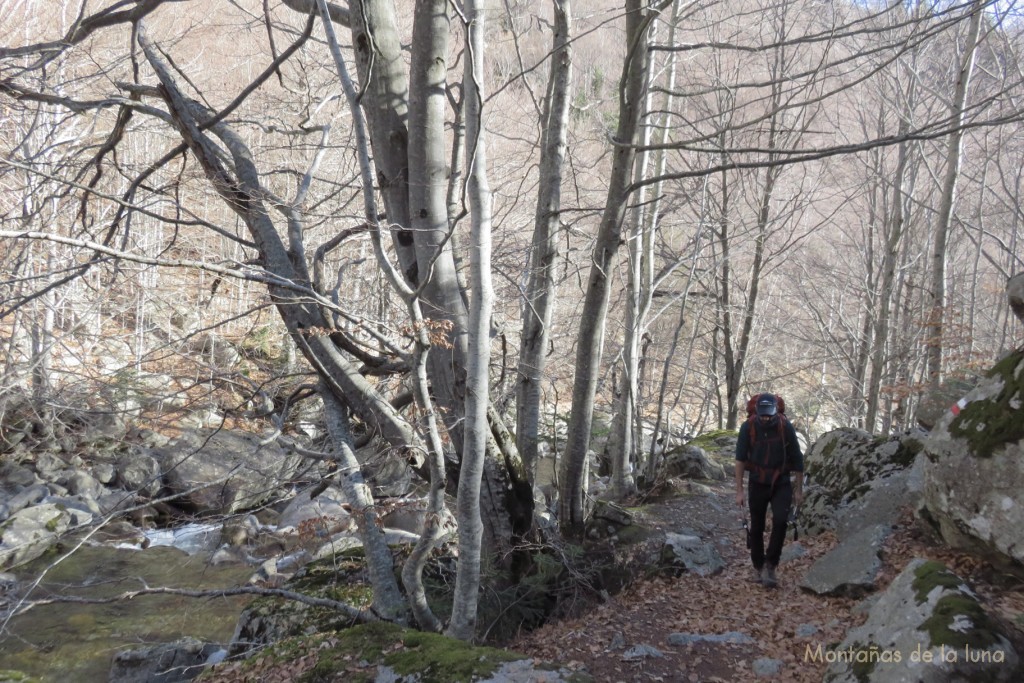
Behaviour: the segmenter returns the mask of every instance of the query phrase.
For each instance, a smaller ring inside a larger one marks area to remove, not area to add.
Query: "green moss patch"
[[[939,562],[929,561],[919,566],[914,572],[915,576],[912,586],[919,604],[924,603],[935,587],[940,587],[949,592],[938,600],[931,615],[917,627],[928,634],[932,646],[944,645],[955,648],[969,647],[978,650],[984,650],[1000,642],[998,626],[987,614],[976,598],[964,592],[962,580]]]
[[[943,597],[937,602],[933,614],[919,626],[920,630],[928,632],[932,645],[944,645],[959,649],[966,647],[978,650],[984,650],[1000,642],[996,625],[976,600],[965,594],[952,594]]]
[[[991,457],[995,451],[1007,444],[1024,440],[1024,368],[1024,351],[1019,350],[1007,356],[988,373],[988,377],[998,377],[1005,383],[999,394],[989,399],[971,402],[951,421],[949,430],[952,435],[968,441],[974,454],[979,457]]]
[[[738,437],[738,430],[716,430],[704,433],[687,442],[686,446],[694,446],[709,450],[714,447],[717,440],[723,437]]]
[[[421,683],[466,683],[492,673],[504,663],[528,657],[489,647],[478,647],[437,634],[411,630],[385,623],[373,623],[352,628],[339,633],[337,643],[329,649],[321,652],[318,663],[300,679],[304,683],[316,683],[338,680],[341,673],[357,674],[352,665],[364,662],[372,666],[383,665],[402,675],[419,673]],[[354,676],[344,680],[359,680]]]
[[[963,584],[962,580],[954,574],[942,563],[935,561],[926,561],[914,570],[915,578],[912,584],[918,604],[922,604],[927,600],[929,595],[935,587],[939,586],[948,590],[960,592],[960,588]]]
[[[33,678],[22,673],[23,672],[8,670],[0,670],[0,683],[38,683],[39,679]]]

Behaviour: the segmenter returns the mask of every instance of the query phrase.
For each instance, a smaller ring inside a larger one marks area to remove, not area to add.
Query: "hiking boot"
[[[753,567],[752,566],[751,573],[748,579],[752,582],[761,583],[763,580],[763,568]]]
[[[770,564],[766,564],[763,569],[760,579],[763,585],[768,588],[772,588],[777,587],[778,583],[775,566]]]

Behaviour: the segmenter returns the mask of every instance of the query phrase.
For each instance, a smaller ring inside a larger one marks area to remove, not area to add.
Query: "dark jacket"
[[[788,420],[776,415],[765,424],[761,423],[760,418],[747,419],[740,427],[736,448],[736,460],[745,463],[746,468],[751,472],[750,480],[760,483],[771,483],[772,474],[776,471],[786,475],[791,472],[803,472],[804,468],[803,458],[795,430]],[[755,429],[752,440],[750,429]]]

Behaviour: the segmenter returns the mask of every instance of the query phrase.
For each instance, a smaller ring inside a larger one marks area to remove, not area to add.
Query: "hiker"
[[[736,503],[740,508],[744,506],[743,473],[749,471],[749,504],[750,522],[748,542],[753,570],[752,580],[769,587],[777,586],[776,572],[784,542],[791,506],[799,507],[803,499],[803,458],[794,428],[784,414],[784,401],[772,393],[761,393],[751,398],[748,404],[749,419],[740,426],[736,449],[735,475]],[[766,552],[764,545],[766,518],[769,505],[772,512],[772,530]]]

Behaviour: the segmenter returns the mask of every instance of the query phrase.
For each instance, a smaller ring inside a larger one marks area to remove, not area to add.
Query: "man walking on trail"
[[[775,587],[777,583],[776,569],[780,559],[791,508],[794,504],[799,507],[803,499],[803,459],[794,427],[779,409],[780,400],[775,394],[763,393],[755,397],[755,413],[740,427],[736,449],[735,476],[736,502],[739,507],[744,506],[743,473],[749,471],[749,510],[750,514],[749,545],[754,579],[767,587]],[[763,546],[767,512],[770,505],[772,513],[772,528],[767,549]]]

